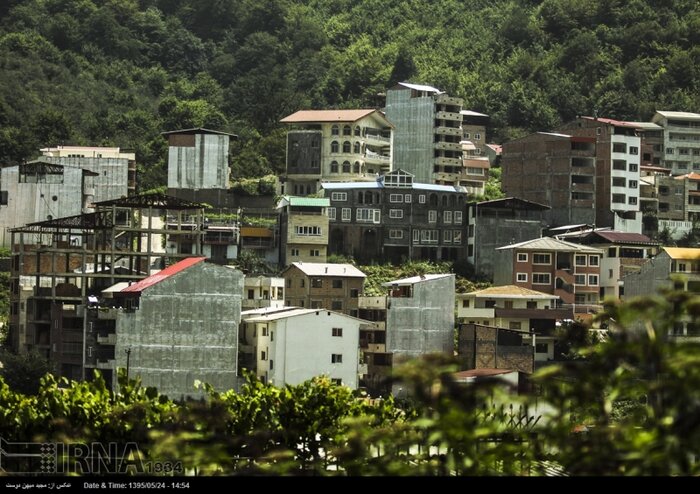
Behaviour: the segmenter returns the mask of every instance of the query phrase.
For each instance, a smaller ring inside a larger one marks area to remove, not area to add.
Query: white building
[[[281,387],[287,384],[297,385],[316,376],[326,375],[335,382],[356,390],[358,383],[359,343],[359,329],[362,319],[323,309],[306,309],[295,307],[276,309],[259,309],[242,312],[242,330],[240,334],[240,366],[255,372],[262,381]]]
[[[285,280],[281,277],[257,276],[246,276],[244,280],[244,285],[242,303],[243,310],[263,308],[280,308],[284,307],[284,300]]]

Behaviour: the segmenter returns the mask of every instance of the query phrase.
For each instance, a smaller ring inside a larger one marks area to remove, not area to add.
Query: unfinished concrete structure
[[[113,368],[129,368],[129,377],[140,377],[144,386],[155,386],[160,393],[177,400],[204,397],[203,389],[195,389],[195,381],[211,384],[216,390],[221,391],[237,388],[238,325],[240,320],[243,274],[237,270],[206,262],[204,257],[192,257],[181,261],[153,275],[114,293],[114,305],[123,309],[117,312]]]
[[[201,205],[158,194],[148,194],[97,203],[95,212],[30,224],[12,230],[12,252],[10,334],[10,344],[17,352],[35,349],[48,358],[56,374],[79,380],[85,376],[85,310],[89,297],[99,297],[102,291],[118,282],[137,281],[181,259],[194,255],[201,256],[203,229],[182,228],[192,216],[198,218],[196,224],[203,225],[203,209]],[[185,238],[192,248],[190,253],[178,251],[163,254],[157,235],[176,243]],[[170,226],[154,221],[160,214],[177,218]],[[32,294],[23,300],[23,294],[30,289]],[[147,218],[144,227],[142,218]]]
[[[361,327],[360,342],[364,357],[364,362],[367,367],[361,382],[372,394],[381,394],[389,391],[389,383],[388,379],[394,366],[413,358],[430,353],[443,353],[452,356],[454,348],[454,328],[455,274],[429,274],[391,281],[384,284],[388,291],[386,296],[364,296],[359,299],[360,317],[368,322]]]
[[[530,335],[519,331],[485,325],[468,323],[460,325],[458,333],[458,361],[463,369],[501,369],[514,370],[530,374],[534,371],[535,354]]]
[[[395,125],[393,155],[394,168],[400,168],[414,175],[417,182],[433,183],[437,174],[449,174],[462,169],[462,108],[463,100],[449,95],[431,86],[402,82],[387,90],[385,113],[388,119]]]

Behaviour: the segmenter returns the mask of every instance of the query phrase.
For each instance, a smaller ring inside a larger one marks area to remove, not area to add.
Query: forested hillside
[[[465,107],[491,115],[491,139],[499,142],[532,130],[548,129],[578,114],[597,114],[624,119],[648,119],[655,109],[700,111],[700,4],[694,0],[202,0],[3,0],[0,4],[0,165],[36,157],[39,147],[58,144],[115,145],[136,150],[141,169],[141,189],[164,184],[165,142],[158,133],[177,128],[204,126],[240,134],[233,163],[235,175],[256,176],[280,170],[284,164],[284,133],[278,119],[300,108],[363,107],[382,105],[381,92],[401,79],[430,84],[465,99]]]

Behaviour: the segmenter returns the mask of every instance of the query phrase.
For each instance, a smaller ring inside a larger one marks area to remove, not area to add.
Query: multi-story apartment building
[[[284,278],[279,277],[261,276],[251,276],[245,275],[242,300],[242,310],[247,310],[263,308],[280,308],[284,306],[285,294],[285,282]]]
[[[413,175],[418,182],[433,183],[437,174],[444,173],[451,174],[460,173],[463,166],[462,145],[463,136],[462,125],[462,99],[450,96],[431,86],[402,82],[387,90],[385,113],[387,117],[394,125],[393,163]]]
[[[663,129],[664,135],[664,143],[663,166],[671,170],[672,175],[681,175],[693,172],[700,172],[700,114],[696,113],[669,111],[656,111],[651,121]]]
[[[550,208],[542,204],[517,198],[510,197],[496,200],[468,203],[467,259],[474,267],[476,273],[489,279],[493,279],[495,249],[505,244],[523,241],[541,236],[543,230],[546,226],[544,219],[546,213]]]
[[[238,325],[240,320],[243,274],[237,270],[207,262],[202,256],[182,260],[151,276],[112,292],[112,300],[105,305],[109,308],[103,315],[99,304],[89,304],[85,311],[88,315],[86,322],[85,366],[89,369],[109,370],[113,377],[118,368],[128,368],[129,377],[139,377],[144,385],[156,387],[160,393],[177,400],[189,398],[201,399],[207,394],[194,386],[197,380],[210,384],[219,392],[237,388]],[[108,323],[110,313],[116,317]]]
[[[93,201],[97,202],[119,198],[125,195],[135,193],[136,185],[136,158],[134,152],[124,152],[118,147],[57,146],[39,149],[42,154],[41,161],[48,163],[73,166],[89,170],[97,174],[93,179],[93,186],[95,190]]]
[[[544,217],[551,226],[586,223],[591,224],[596,221],[596,146],[594,137],[578,137],[567,134],[539,132],[503,144],[502,158],[502,184],[506,195],[540,203],[551,208]]]
[[[634,127],[641,140],[641,145],[640,150],[641,154],[640,167],[648,167],[659,168],[663,167],[664,153],[664,128],[652,122],[627,122]]]
[[[402,170],[396,170],[371,182],[339,183],[323,183],[324,194],[330,199],[329,217],[330,222],[329,253],[349,255],[364,262],[390,260],[395,263],[405,259],[457,260],[465,257],[466,222],[464,218],[467,196],[459,187],[417,183],[412,175]]]
[[[275,309],[263,309],[247,311],[242,314],[242,329],[240,333],[240,369],[246,368],[254,372],[262,382],[280,387],[299,384],[316,376],[326,375],[335,382],[356,390],[358,384],[359,344],[359,331],[361,320],[335,311],[287,307]]]
[[[468,293],[456,294],[457,318],[461,325],[478,325],[522,331],[526,345],[534,346],[534,361],[554,360],[555,331],[557,322],[568,319],[573,320],[574,314],[572,307],[560,307],[560,297],[555,295],[525,288],[521,286],[507,285],[492,287]]]
[[[463,187],[467,193],[476,196],[482,196],[485,192],[485,184],[489,177],[490,162],[487,156],[474,154],[480,150],[474,144],[469,141],[462,141],[463,156],[461,168],[453,168],[450,172],[436,169],[434,176],[435,184],[452,185]]]
[[[366,322],[361,326],[360,337],[360,346],[363,353],[364,373],[361,382],[372,394],[382,394],[390,391],[389,377],[394,366],[412,358],[429,353],[441,353],[453,356],[454,346],[454,324],[455,274],[429,274],[387,282],[382,285],[388,290],[388,295],[378,296],[362,296],[359,301],[360,307],[359,315]],[[400,395],[398,388],[394,387],[393,392]]]
[[[301,110],[284,118],[280,121],[293,127],[287,134],[287,151],[286,174],[281,180],[281,193],[302,196],[316,193],[320,187],[321,181],[354,181],[373,180],[377,175],[389,172],[392,168],[392,136],[393,124],[377,109],[354,109],[352,110]]]
[[[590,117],[581,117],[562,126],[560,130],[576,136],[596,139],[595,188],[595,221],[585,223],[592,223],[599,227],[610,227],[617,231],[642,233],[642,215],[639,202],[639,188],[642,141],[640,135],[641,130],[633,123],[604,118]]]
[[[366,275],[351,264],[344,264],[293,262],[283,270],[282,275],[286,283],[285,298],[285,306],[298,306],[303,308],[326,309],[345,313],[356,317],[358,313],[358,298],[362,290]]]
[[[475,146],[474,155],[479,156],[487,157],[486,132],[486,127],[490,116],[470,110],[461,110],[460,113],[462,116],[462,140],[470,142]]]
[[[671,220],[681,222],[688,222],[695,223],[700,221],[700,174],[695,172],[673,177],[660,176],[656,177],[658,196],[658,212],[657,217],[661,220]]]
[[[564,304],[575,304],[577,310],[583,310],[586,314],[590,307],[599,304],[600,270],[601,250],[548,237],[544,237],[497,248],[495,258],[494,281],[495,285],[514,285],[558,296]]]
[[[644,263],[658,251],[661,244],[640,233],[617,232],[612,230],[601,229],[589,230],[558,235],[559,239],[600,249],[603,253],[600,262],[600,298],[611,298],[618,299],[623,296],[625,292],[622,278],[628,274],[637,272]]]
[[[329,220],[327,211],[331,203],[328,198],[315,198],[284,196],[278,204],[280,227],[280,262],[283,267],[293,262],[310,262],[325,263],[327,259],[327,251],[329,235]]]

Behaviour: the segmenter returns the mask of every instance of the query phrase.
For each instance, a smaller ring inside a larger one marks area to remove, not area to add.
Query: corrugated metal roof
[[[162,270],[155,274],[141,280],[121,290],[120,293],[139,293],[148,288],[194,265],[204,261],[206,257],[191,257],[178,262]]]
[[[385,287],[389,287],[397,285],[401,286],[412,285],[421,282],[430,281],[442,278],[449,277],[454,277],[454,274],[426,274],[424,275],[416,276],[395,280],[381,284]]]
[[[677,260],[695,260],[700,259],[700,248],[690,248],[668,247],[664,247],[663,250],[666,251],[671,258]]]
[[[636,128],[636,126],[631,122],[617,120],[608,118],[604,118],[587,116],[582,116],[581,118],[588,120],[598,121],[602,123],[620,127]]]
[[[658,245],[658,243],[651,240],[648,236],[638,233],[634,233],[614,231],[595,231],[594,234],[604,239],[614,243],[642,244],[649,245]]]
[[[686,179],[691,180],[700,180],[700,174],[693,172],[691,172],[691,173],[675,177],[673,178],[677,180],[682,180]]]
[[[696,113],[687,112],[669,111],[661,111],[657,110],[656,113],[666,118],[672,118],[692,120],[700,120],[700,114]]]
[[[365,274],[354,266],[350,264],[322,263],[294,262],[288,269],[292,266],[295,266],[308,276],[324,276],[347,277],[357,277],[366,278]]]
[[[330,206],[330,200],[327,198],[314,198],[306,197],[288,196],[283,197],[288,201],[291,206],[298,206],[321,207],[326,207]]]
[[[387,120],[382,113],[375,109],[358,109],[334,110],[300,110],[280,120],[281,123],[303,123],[326,122],[354,122],[364,117],[376,112],[380,115],[382,119]]]
[[[515,249],[553,251],[576,251],[586,253],[603,254],[602,250],[584,246],[548,237],[543,237],[541,238],[535,239],[509,245],[497,248],[496,250]]]
[[[272,321],[322,312],[327,313],[331,313],[345,318],[352,319],[362,322],[369,322],[362,319],[332,310],[324,309],[296,308],[292,308],[288,310],[275,311],[274,313],[265,313],[245,318],[245,322],[263,322]]]
[[[172,131],[163,132],[160,134],[165,136],[173,134],[206,134],[227,135],[231,137],[237,138],[237,135],[225,132],[212,130],[200,127],[198,128],[193,128],[176,130]]]
[[[634,121],[636,122],[627,122],[633,125],[637,128],[645,130],[661,130],[664,128],[652,122],[638,122]]]
[[[467,293],[466,295],[470,295],[482,297],[503,298],[555,299],[560,298],[557,296],[519,286],[511,285],[505,285],[503,286],[495,286],[480,290]]]
[[[405,82],[401,82],[397,85],[403,86],[407,88],[419,91],[424,91],[438,93],[444,92],[440,90],[431,86],[426,85],[416,84]]]
[[[536,132],[536,134],[553,136],[556,137],[567,138],[571,138],[572,136],[568,134],[557,133],[551,132]]]
[[[385,188],[384,184],[378,181],[369,181],[365,182],[322,182],[321,187],[326,190],[375,189]],[[462,192],[462,190],[452,186],[421,183],[413,183],[411,187],[400,187],[403,189],[407,189],[426,190],[444,192]]]

